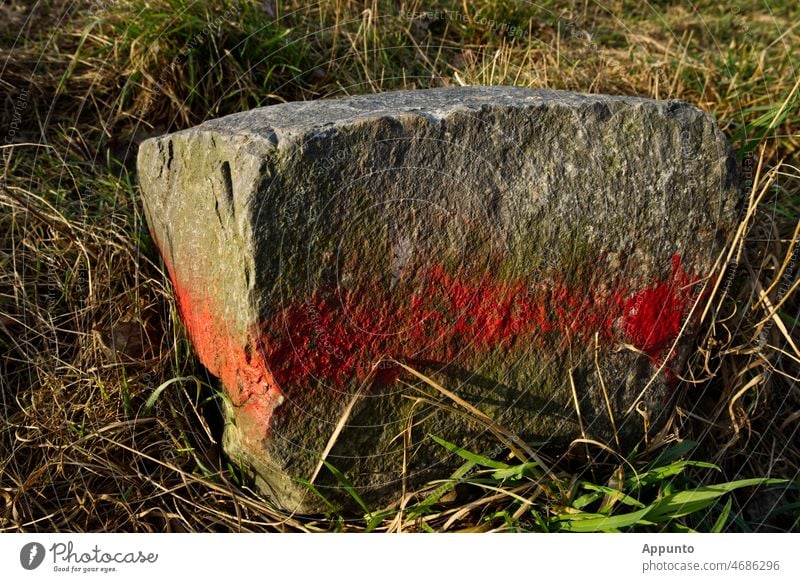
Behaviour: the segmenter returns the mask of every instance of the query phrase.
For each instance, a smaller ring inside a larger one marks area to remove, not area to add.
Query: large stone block
[[[335,100],[283,104],[233,115],[142,143],[137,161],[148,224],[169,271],[182,317],[199,359],[221,382],[227,397],[226,451],[255,475],[258,484],[284,507],[312,512],[323,506],[300,480],[309,481],[334,504],[347,505],[348,497],[321,458],[339,469],[370,503],[380,503],[400,494],[402,478],[408,486],[448,475],[458,461],[429,438],[433,434],[474,451],[490,451],[498,443],[487,417],[525,440],[561,446],[582,434],[628,450],[648,430],[660,427],[696,325],[690,313],[736,220],[735,166],[729,147],[712,118],[687,103],[506,87],[465,87],[379,94]],[[457,399],[421,380],[398,362],[437,382]]]

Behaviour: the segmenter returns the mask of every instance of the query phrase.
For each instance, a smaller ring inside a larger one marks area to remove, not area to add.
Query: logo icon
[[[23,568],[27,570],[33,570],[40,566],[45,557],[45,549],[43,545],[37,542],[30,542],[23,546],[20,552],[20,562]]]

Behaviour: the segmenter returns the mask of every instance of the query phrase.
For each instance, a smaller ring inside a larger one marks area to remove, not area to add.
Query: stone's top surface
[[[275,145],[295,134],[324,132],[342,125],[384,117],[395,118],[402,115],[417,114],[432,120],[440,120],[455,111],[470,111],[499,106],[516,108],[555,104],[576,108],[600,105],[613,109],[626,106],[645,106],[662,112],[687,111],[697,114],[702,112],[687,102],[676,100],[664,101],[638,97],[579,93],[567,91],[506,86],[472,86],[440,88],[425,90],[406,90],[325,100],[293,102],[268,106],[207,121],[183,132],[213,131],[264,137]]]

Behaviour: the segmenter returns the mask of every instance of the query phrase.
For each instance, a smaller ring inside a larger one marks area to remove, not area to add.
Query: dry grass
[[[568,456],[543,460],[557,475],[549,489],[536,480],[502,488],[476,485],[474,467],[456,476],[465,482],[433,483],[423,493],[411,492],[370,524],[377,531],[538,529],[541,525],[525,516],[532,505],[557,506],[575,494],[568,485],[585,476],[610,484],[624,465],[646,461],[669,443],[688,437],[700,442],[701,456],[723,467],[723,478],[782,477],[797,480],[800,469],[800,361],[798,325],[798,231],[800,180],[796,81],[800,38],[797,9],[778,2],[767,8],[741,3],[738,12],[702,2],[696,12],[619,1],[607,9],[589,2],[558,2],[547,8],[510,8],[490,0],[471,3],[444,2],[450,17],[412,20],[382,2],[326,1],[314,6],[299,2],[120,1],[85,3],[56,1],[32,11],[16,1],[0,6],[0,90],[4,96],[1,131],[8,132],[16,111],[23,110],[16,134],[0,143],[0,445],[0,531],[275,531],[365,529],[365,520],[284,515],[251,491],[219,453],[214,387],[193,358],[178,323],[172,294],[144,225],[131,171],[136,146],[144,137],[189,126],[210,117],[285,100],[318,98],[391,89],[463,84],[509,84],[686,99],[717,115],[727,132],[752,151],[752,175],[740,235],[719,263],[720,284],[699,310],[705,319],[669,431],[655,441],[641,459],[621,460],[590,443],[576,443]],[[734,497],[735,526],[764,530],[799,529],[797,508],[770,517],[777,507],[799,502],[796,489]],[[523,26],[528,36],[511,40],[481,18]],[[436,493],[428,511],[410,510],[432,491]],[[185,378],[165,386],[151,410],[146,399],[173,378]],[[425,11],[421,2],[406,2],[407,12]]]

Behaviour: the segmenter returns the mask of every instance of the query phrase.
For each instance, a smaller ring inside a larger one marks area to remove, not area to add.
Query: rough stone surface
[[[182,318],[201,362],[222,382],[227,398],[226,449],[282,507],[308,512],[326,507],[300,480],[310,481],[333,505],[353,505],[333,473],[319,462],[322,454],[372,504],[398,498],[405,475],[406,488],[449,475],[460,460],[430,439],[432,434],[476,452],[494,455],[504,447],[486,425],[460,403],[393,363],[399,361],[425,375],[527,441],[558,447],[583,434],[616,446],[609,410],[626,451],[643,436],[643,411],[651,431],[660,427],[696,325],[690,313],[736,220],[738,198],[732,152],[712,118],[687,103],[506,87],[468,87],[387,93],[336,100],[283,104],[233,115],[142,143],[137,161],[149,227],[169,270]],[[626,412],[643,391],[638,411]]]

